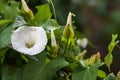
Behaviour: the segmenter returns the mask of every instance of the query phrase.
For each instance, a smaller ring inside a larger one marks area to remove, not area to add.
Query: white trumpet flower
[[[24,54],[31,55],[35,55],[43,51],[44,50],[47,43],[47,38],[45,30],[41,27],[36,27],[32,26],[28,27],[23,26],[21,27],[20,27],[16,30],[14,31],[11,37],[11,41],[13,49],[15,49],[15,50]]]

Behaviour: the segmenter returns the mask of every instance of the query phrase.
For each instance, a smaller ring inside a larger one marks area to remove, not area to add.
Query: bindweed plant
[[[85,59],[84,57],[86,53],[86,47],[88,43],[89,43],[87,38],[86,37],[82,37],[80,32],[73,28],[72,20],[72,16],[76,15],[70,12],[69,11],[68,17],[66,23],[66,25],[64,26],[59,25],[56,18],[54,19],[51,18],[52,14],[49,7],[49,3],[51,3],[51,0],[47,1],[49,2],[47,4],[36,6],[37,12],[35,13],[28,7],[25,1],[26,0],[21,0],[21,3],[16,2],[11,0],[9,1],[4,0],[0,0],[0,12],[5,16],[0,19],[0,62],[0,79],[3,80],[120,80],[120,72],[118,72],[118,75],[114,75],[111,71],[108,75],[105,71],[98,69],[104,65],[108,67],[109,72],[110,70],[110,66],[113,60],[112,52],[114,48],[118,43],[119,42],[117,39],[118,34],[112,35],[112,39],[109,45],[108,46],[108,53],[105,57],[103,62],[100,57],[100,53],[98,52],[90,57],[90,58]]]

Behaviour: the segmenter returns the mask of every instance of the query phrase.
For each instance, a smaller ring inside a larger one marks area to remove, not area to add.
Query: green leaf
[[[8,19],[4,20],[0,20],[0,25],[3,25],[11,22],[11,20],[6,20]]]
[[[102,64],[99,63],[94,64],[93,66],[89,67],[83,67],[83,66],[79,64],[75,70],[73,71],[72,80],[96,80],[98,71],[98,67]]]
[[[20,66],[18,67],[14,65],[15,66],[11,66],[7,65],[3,66],[2,75],[2,80],[52,80],[56,74],[57,71],[67,65],[68,65],[68,61],[67,63],[63,58],[52,59],[54,60],[48,62],[47,60],[46,62],[47,57],[46,59],[46,55],[44,52],[39,54],[35,57],[39,60],[38,61],[31,59],[30,59],[26,65]],[[14,54],[13,50],[10,55],[8,53],[8,56],[9,58],[5,58],[5,60],[9,61],[10,58],[10,60],[15,58],[18,59],[19,55],[18,57],[19,54],[16,54],[16,51]],[[17,61],[15,60],[16,61],[13,60],[12,63],[14,63]]]
[[[17,51],[10,49],[6,52],[6,54],[3,61],[4,62],[4,66],[2,63],[2,68],[3,66],[2,71],[2,79],[0,80],[22,80],[22,75],[24,68],[23,64],[24,62],[21,58],[20,53],[17,52]]]
[[[0,49],[0,61],[1,59],[4,55],[8,49],[9,48],[4,48]]]
[[[114,48],[118,43],[120,41],[116,41],[116,38],[119,36],[116,34],[114,35],[112,35],[112,39],[108,47],[108,53],[106,57],[105,55],[104,62],[109,69],[110,71],[110,66],[113,60],[112,52]]]
[[[104,80],[117,80],[114,74],[112,73],[108,75]]]
[[[50,63],[45,63],[45,56],[43,59],[43,57],[38,61],[40,62],[31,62],[26,65],[24,71],[23,77],[24,79],[22,80],[52,80],[56,73],[56,71],[57,71],[63,67],[69,64],[62,58],[55,59],[49,62]]]
[[[100,70],[98,70],[98,76],[101,78],[105,78],[106,77],[106,73],[104,71]]]
[[[14,66],[9,66],[7,65],[3,67],[2,76],[2,80],[22,80],[22,76],[23,68],[19,68]]]
[[[55,33],[56,38],[59,38],[59,40],[62,32],[61,27],[62,27],[64,26],[59,26],[57,22],[57,21],[54,20],[54,19],[50,19],[46,22],[42,22],[41,25],[47,32],[47,35],[48,39],[51,39],[51,32],[50,34],[52,28],[54,31],[54,35]]]
[[[57,30],[55,29],[60,29],[60,25],[59,27],[57,21],[53,20],[55,19],[50,19],[46,22],[41,23],[42,28],[43,27],[48,31],[52,30],[50,29]]]
[[[0,9],[1,13],[5,14],[4,15],[5,20],[6,19],[10,19],[14,20],[16,17],[17,15],[18,17],[19,12],[20,14],[19,5],[21,5],[17,2],[13,1],[9,1],[9,2],[5,0],[0,0]]]
[[[41,5],[36,7],[38,11],[37,12],[35,16],[35,21],[36,21],[38,25],[42,22],[46,20],[50,19],[51,15],[52,15],[50,11],[49,5],[47,4],[43,4],[45,5]]]
[[[27,64],[28,65],[18,67],[14,66],[6,65],[3,67],[2,76],[2,80],[25,80],[23,76],[25,75],[23,75],[24,73],[24,68],[26,70],[27,67],[25,67],[30,65],[32,70],[32,65],[33,67],[36,63],[37,67],[36,65],[37,69],[41,67],[38,66],[42,65],[41,66],[45,63],[46,55],[47,54],[38,54],[37,58],[38,56],[40,61],[39,62],[32,60],[29,61],[31,62]],[[9,55],[8,53],[9,56],[7,57],[12,57],[12,56],[17,54],[13,52],[9,52],[12,54]],[[30,72],[32,71],[27,71],[26,74],[30,74],[28,73],[35,74]],[[33,64],[29,64],[31,63],[35,63]],[[33,72],[35,71],[37,70],[33,70]],[[13,60],[12,62],[14,63]],[[25,79],[28,80],[30,79]],[[18,57],[17,55],[16,57]],[[37,66],[37,64],[38,64],[38,65]],[[29,67],[29,69],[30,69],[30,68]],[[27,70],[28,70],[28,69],[27,68]],[[33,77],[33,76],[32,75],[32,77]],[[33,80],[34,80],[34,79],[33,78]]]
[[[9,48],[5,55],[5,57],[4,57],[2,62],[6,64],[7,64],[14,66],[18,66],[16,67],[21,66],[24,64],[25,64],[25,60],[22,58],[21,57],[20,53],[19,53],[16,51],[10,48]]]
[[[104,60],[106,61],[104,61],[109,70],[110,70],[110,66],[113,60],[113,58],[112,54],[107,54],[109,55],[105,56]]]
[[[0,48],[1,48],[9,46],[9,45],[11,42],[11,37],[12,31],[12,27],[11,26],[13,25],[11,25],[9,26],[3,30],[0,34]]]

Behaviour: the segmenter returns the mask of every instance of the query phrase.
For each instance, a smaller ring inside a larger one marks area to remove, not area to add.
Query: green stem
[[[120,46],[118,45],[116,45],[118,48],[120,51]]]
[[[49,0],[52,6],[54,17],[57,22],[57,20],[56,13],[54,5],[52,1],[53,0]],[[58,25],[58,24],[57,23],[57,25]]]
[[[23,54],[21,52],[20,54],[21,58],[27,63],[28,61],[27,57]]]
[[[64,51],[63,56],[65,56],[68,46],[68,43],[69,39],[67,39],[67,43],[66,43]]]

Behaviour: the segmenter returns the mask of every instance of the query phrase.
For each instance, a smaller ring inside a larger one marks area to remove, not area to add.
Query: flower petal
[[[44,50],[47,43],[47,38],[45,30],[41,27],[36,27],[32,26],[28,27],[22,26],[24,27],[19,27],[18,29],[14,31],[11,37],[11,41],[13,48],[19,52],[30,55],[34,55],[39,53],[43,51]],[[27,45],[27,44],[31,46],[29,48]]]

